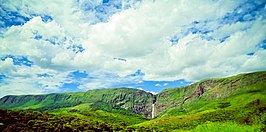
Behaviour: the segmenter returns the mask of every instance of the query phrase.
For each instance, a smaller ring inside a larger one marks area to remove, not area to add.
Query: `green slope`
[[[157,98],[155,105],[156,110],[155,112],[157,116],[166,116],[172,110],[179,112],[172,112],[176,114],[181,113],[179,114],[190,112],[199,112],[204,110],[213,109],[217,108],[224,103],[230,102],[230,107],[240,107],[245,105],[251,101],[255,100],[257,98],[261,99],[263,104],[266,101],[264,96],[266,91],[266,72],[256,72],[254,73],[242,74],[235,76],[226,78],[216,79],[211,79],[205,80],[195,83],[191,85],[180,88],[167,89],[158,94],[156,98]],[[201,88],[204,92],[202,94],[200,91]]]
[[[255,73],[243,74],[227,78],[217,79],[209,79],[178,89],[167,89],[161,92],[157,97],[157,101],[155,105],[157,110],[157,118],[153,120],[132,126],[132,128],[143,130],[155,129],[165,131],[171,131],[175,130],[182,131],[186,130],[193,131],[265,131],[266,113],[266,72],[257,72]],[[198,92],[200,88],[204,88],[204,93]],[[186,100],[187,97],[191,97],[190,98]]]
[[[124,117],[123,120],[120,120],[120,117],[114,116],[115,114],[111,116],[104,112],[98,112],[94,113],[93,117],[91,116],[85,116],[74,114],[56,114],[43,112],[21,111],[1,110],[0,108],[0,131],[6,132],[25,131],[31,131],[29,132],[38,131],[69,131],[67,132],[76,131],[116,131],[125,130],[127,125],[131,125],[126,123],[130,121],[124,122],[124,121],[128,119]],[[102,120],[98,119],[95,119],[95,118],[103,116],[105,113],[105,117],[110,117],[117,118],[116,122],[111,122],[111,120],[109,119]],[[131,120],[133,123],[137,123],[145,121],[144,119],[140,119],[135,122],[134,117],[131,117],[127,120]]]
[[[42,111],[46,111],[63,108],[76,106],[82,104],[90,104],[82,108],[88,109],[92,107],[94,108],[98,108],[102,107],[102,109],[119,109],[124,110],[133,111],[142,115],[146,117],[151,117],[151,105],[154,99],[154,95],[141,90],[136,89],[124,88],[116,88],[114,89],[90,90],[86,92],[66,93],[60,93],[41,95],[32,95],[10,96],[6,96],[0,99],[0,108],[19,109],[32,109]]]
[[[218,131],[266,131],[265,123],[266,119],[266,72],[253,72],[255,73],[242,74],[226,78],[208,79],[184,87],[178,88],[165,89],[156,96],[141,90],[124,88],[114,89],[90,90],[86,92],[39,95],[13,96],[7,96],[0,99],[0,108],[6,108],[16,110],[36,110],[48,112],[54,116],[73,116],[81,120],[93,122],[100,122],[109,126],[112,131],[115,129],[130,131]],[[156,118],[151,120],[143,118],[151,118],[151,107],[153,102],[155,102],[155,114]],[[99,126],[95,125],[96,129]],[[1,127],[1,119],[0,122]]]

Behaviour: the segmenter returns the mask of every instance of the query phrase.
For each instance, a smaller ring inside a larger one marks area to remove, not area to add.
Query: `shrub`
[[[221,104],[220,102],[218,108],[225,108],[231,106],[230,102],[222,102]]]

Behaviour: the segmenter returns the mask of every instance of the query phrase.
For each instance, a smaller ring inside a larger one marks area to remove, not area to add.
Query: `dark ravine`
[[[204,99],[208,100],[226,98],[240,91],[242,87],[248,86],[256,83],[265,82],[266,78],[266,72],[257,72],[253,73],[243,74],[227,78],[215,79],[210,79],[198,82],[191,85],[179,88],[174,88],[166,89],[156,95],[154,95],[151,93],[136,89],[128,88],[100,89],[102,90],[90,90],[86,92],[66,93],[60,93],[41,95],[33,95],[11,96],[13,95],[6,96],[0,99],[0,108],[15,109],[32,109],[44,111],[75,106],[86,103],[92,104],[91,107],[106,106],[110,107],[114,109],[123,109],[135,112],[144,116],[148,118],[152,118],[152,107],[154,103],[154,113],[155,117],[162,116],[166,110],[173,108],[185,107],[191,104],[195,103],[200,99]]]

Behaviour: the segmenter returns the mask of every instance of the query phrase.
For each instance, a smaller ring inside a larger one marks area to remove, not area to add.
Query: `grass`
[[[157,96],[156,109],[158,116],[154,119],[147,119],[142,116],[133,109],[126,109],[138,104],[146,103],[150,106],[153,99],[152,95],[143,93],[142,91],[131,89],[118,89],[112,90],[108,89],[100,90],[95,90],[83,93],[73,93],[57,94],[34,96],[20,96],[17,98],[23,102],[16,104],[10,102],[10,107],[14,106],[18,109],[32,109],[26,113],[17,112],[13,113],[12,119],[22,120],[24,124],[16,124],[28,131],[27,125],[35,125],[46,126],[44,122],[50,119],[53,121],[48,124],[49,128],[53,122],[62,123],[64,126],[56,126],[62,130],[69,128],[73,130],[81,130],[82,123],[87,124],[88,129],[102,130],[101,128],[114,131],[166,131],[219,132],[227,131],[238,132],[246,132],[266,131],[266,80],[266,72],[257,72],[259,73],[243,74],[223,79],[211,79],[199,82],[189,86],[181,88],[167,89],[163,91]],[[182,104],[184,97],[191,95],[202,84],[206,90],[204,94],[200,96],[194,96]],[[46,112],[37,114],[46,118],[37,117],[32,110],[42,110]],[[45,100],[40,103],[36,103],[42,96],[48,96]],[[7,125],[0,120],[0,127]],[[33,120],[33,121],[18,119],[22,117],[24,118]],[[12,117],[4,116],[9,122]],[[23,98],[29,99],[29,101],[22,101]],[[77,123],[73,121],[80,121],[81,123]],[[136,105],[141,106],[145,107],[145,105]],[[151,107],[145,108],[149,110]],[[30,114],[32,117],[28,118]],[[83,102],[78,101],[83,100]]]
[[[248,107],[228,109],[208,110],[192,114],[174,116],[170,117],[163,117],[132,126],[133,127],[141,129],[145,128],[146,129],[157,129],[159,128],[164,131],[182,130],[183,131],[220,131],[222,130],[229,131],[233,130],[238,131],[245,131],[243,130],[252,131],[260,131],[265,129],[266,115],[266,106],[254,106],[252,107]],[[233,126],[226,126],[231,125]]]
[[[120,125],[124,126],[128,125],[137,124],[148,120],[142,116],[138,114],[134,114],[130,113],[131,114],[125,114],[125,111],[117,110],[116,111],[114,110],[110,112],[99,109],[91,108],[90,107],[91,104],[87,103],[88,104],[83,104],[76,106],[68,108],[64,108],[50,111],[47,112],[58,115],[71,115],[76,116],[82,119],[87,120],[94,120],[102,122],[107,122],[105,123]]]
[[[175,130],[182,131],[238,131],[261,131],[266,129],[265,125],[266,119],[266,106],[265,85],[265,81],[261,82],[244,87],[240,90],[234,94],[226,98],[222,98],[214,100],[209,100],[203,97],[199,99],[192,100],[193,103],[189,104],[185,104],[181,107],[171,108],[164,112],[163,115],[153,120],[134,125],[135,129],[145,130],[149,129],[154,130],[171,131]]]
[[[206,122],[205,124],[199,125],[194,129],[190,130],[192,132],[260,132],[260,128],[257,126],[241,125],[238,124],[234,122],[222,122],[224,123],[218,122]]]

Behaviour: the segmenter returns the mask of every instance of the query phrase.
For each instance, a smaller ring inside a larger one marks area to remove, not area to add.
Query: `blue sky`
[[[38,94],[58,92],[68,92],[83,91],[100,88],[130,87],[152,92],[159,92],[166,88],[179,87],[188,85],[199,80],[216,77],[225,77],[241,73],[266,70],[266,0],[245,0],[237,1],[207,0],[203,1],[195,0],[181,0],[177,1],[171,0],[74,0],[62,1],[43,0],[36,2],[32,0],[0,0],[0,91],[0,97],[12,94]]]

